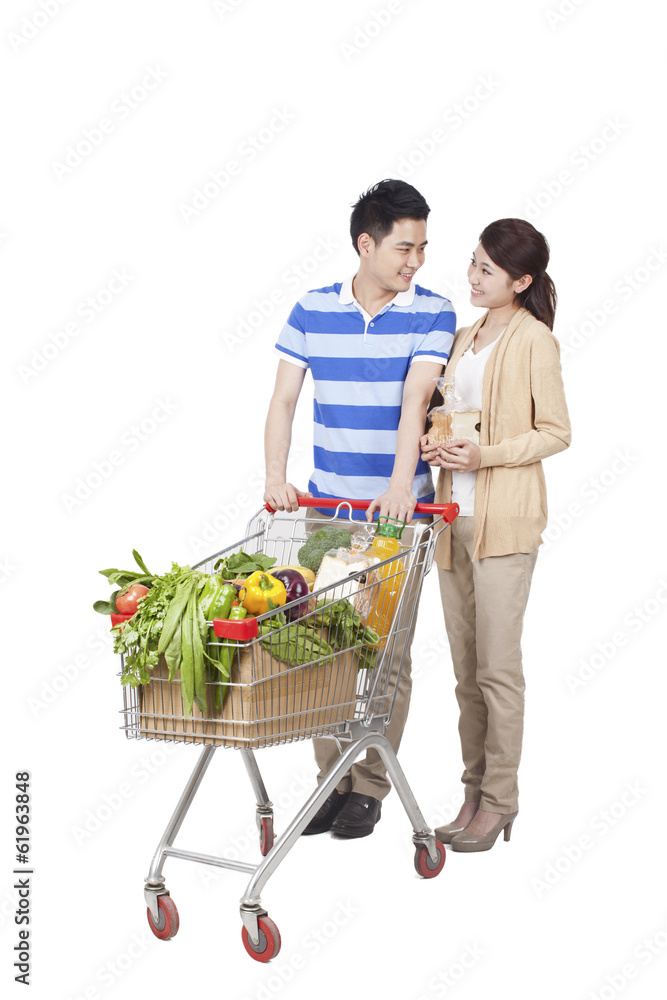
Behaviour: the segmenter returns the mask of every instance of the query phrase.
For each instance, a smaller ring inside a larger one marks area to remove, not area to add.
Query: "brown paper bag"
[[[150,738],[233,747],[257,747],[313,737],[342,722],[354,719],[358,671],[357,658],[350,652],[332,656],[318,664],[293,667],[272,657],[269,651],[257,641],[240,645],[235,651],[230,680],[220,713],[214,709],[214,684],[207,684],[207,713],[202,713],[195,705],[190,719],[185,719],[179,679],[169,684],[167,664],[161,657],[150,684],[140,688],[140,735]]]

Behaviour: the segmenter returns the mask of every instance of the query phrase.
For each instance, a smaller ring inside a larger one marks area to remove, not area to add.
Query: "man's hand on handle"
[[[295,512],[299,510],[298,497],[304,497],[308,498],[313,495],[308,492],[303,492],[297,489],[293,484],[287,482],[282,484],[266,485],[264,496],[264,502],[269,503],[274,510],[279,511],[288,511]]]
[[[386,516],[399,519],[407,523],[411,521],[417,502],[411,490],[405,487],[394,487],[390,485],[386,492],[371,503],[366,514],[366,519],[372,522],[374,513],[377,509],[380,516]]]
[[[381,515],[392,517],[410,523],[417,501],[413,493],[414,478],[419,456],[419,441],[424,428],[427,409],[433,390],[433,380],[441,373],[441,364],[429,361],[420,361],[411,365],[405,381],[402,398],[401,415],[397,433],[396,453],[388,489],[373,501],[367,512],[367,519],[372,521],[375,510]]]

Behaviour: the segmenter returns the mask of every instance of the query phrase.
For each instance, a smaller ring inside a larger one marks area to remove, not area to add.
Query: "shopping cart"
[[[124,731],[131,738],[200,744],[204,747],[154,854],[144,891],[149,925],[156,937],[166,940],[176,935],[180,920],[162,874],[167,858],[178,858],[242,872],[251,877],[240,903],[243,943],[250,957],[265,963],[278,954],[281,936],[260,900],[262,889],[351,764],[371,747],[377,750],[411,822],[417,874],[428,879],[437,876],[445,863],[445,849],[428,827],[384,731],[391,717],[400,672],[409,643],[423,578],[432,565],[437,531],[450,525],[459,512],[456,504],[439,505],[419,504],[416,512],[433,515],[432,521],[413,520],[395,555],[312,594],[305,609],[299,599],[261,615],[240,621],[218,620],[209,623],[216,635],[207,650],[225,659],[230,675],[208,668],[206,712],[195,706],[186,718],[178,678],[169,683],[167,665],[160,660],[148,685],[124,689]],[[175,847],[174,842],[217,747],[239,748],[256,798],[261,860],[256,865]],[[277,840],[273,828],[273,810],[253,751],[257,749],[317,737],[334,738],[342,754]],[[239,551],[276,557],[278,565],[298,565],[298,552],[309,534],[328,523],[356,531],[366,522],[352,521],[352,509],[367,509],[367,502],[317,499],[318,507],[334,509],[331,520],[277,514],[266,507],[249,521],[246,538],[200,562],[195,568],[211,573],[218,561]],[[375,642],[369,643],[360,609],[377,609],[390,591],[393,595],[390,613],[374,614]],[[297,604],[299,617],[288,621]],[[300,507],[313,501],[300,499]]]

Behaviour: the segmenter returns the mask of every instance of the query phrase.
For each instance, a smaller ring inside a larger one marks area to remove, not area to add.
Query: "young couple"
[[[266,490],[264,497],[277,510],[298,510],[298,497],[344,497],[372,501],[366,516],[385,515],[410,522],[417,502],[457,502],[461,511],[451,528],[439,536],[436,552],[444,614],[457,683],[465,801],[454,822],[436,830],[436,837],[461,852],[489,850],[502,829],[507,840],[518,809],[517,772],[522,742],[524,685],[520,648],[522,622],[542,529],[546,526],[546,492],[541,460],[569,446],[570,429],[560,370],[558,343],[551,332],[557,295],[546,270],[549,254],[547,242],[528,221],[503,219],[484,229],[467,270],[472,303],[486,311],[473,326],[456,331],[454,309],[447,299],[414,283],[415,274],[424,262],[429,206],[416,189],[403,181],[385,180],[371,187],[354,205],[349,231],[360,262],[354,278],[307,293],[294,307],[276,343],[280,359],[265,430]],[[347,839],[371,834],[391,786],[377,751],[370,749],[364,759],[355,763],[306,828],[306,835],[329,831]],[[458,440],[445,448],[429,446],[423,427],[435,380],[445,367],[456,380],[456,392],[481,413],[480,444]],[[287,460],[296,405],[308,368],[314,381],[314,470],[305,493],[287,481]],[[411,690],[410,635],[387,738],[397,752],[407,716]],[[335,740],[314,740],[320,782],[339,756]],[[440,468],[435,493],[429,465]],[[402,649],[396,649],[393,675],[398,672]]]

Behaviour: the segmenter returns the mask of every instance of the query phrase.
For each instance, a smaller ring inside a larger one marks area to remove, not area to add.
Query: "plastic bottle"
[[[369,608],[366,624],[381,636],[379,648],[383,648],[388,641],[396,607],[405,576],[404,566],[401,560],[394,559],[386,565],[380,567],[369,574],[368,586]],[[383,561],[389,559],[398,553],[400,548],[400,537],[405,524],[395,519],[379,517],[375,539],[367,552]]]

